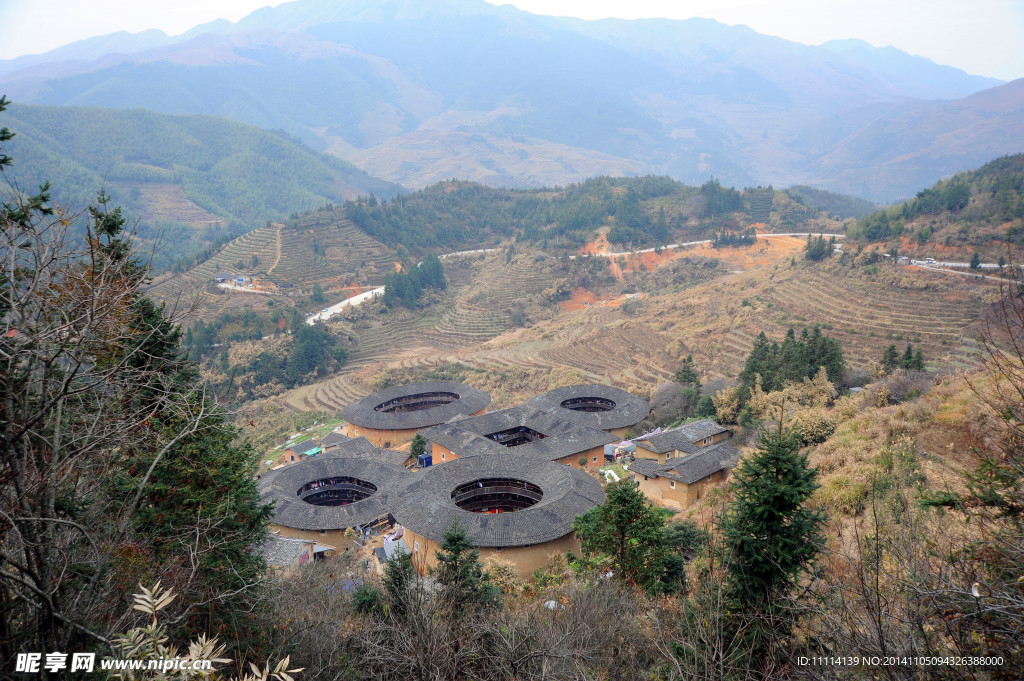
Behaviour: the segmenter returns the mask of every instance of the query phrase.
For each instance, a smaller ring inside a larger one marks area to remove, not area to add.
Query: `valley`
[[[938,0],[921,12],[897,3],[705,3],[713,19],[690,16],[692,3],[662,3],[652,19],[643,3],[496,3],[500,0],[290,0],[255,9],[256,0],[238,0],[239,13],[202,24],[96,35],[37,56],[10,48],[24,34],[38,47],[88,14],[109,31],[159,8],[142,2],[115,18],[103,6],[47,11],[25,2],[3,14],[11,59],[0,59],[0,233],[0,676],[123,670],[140,681],[411,681],[911,679],[1018,681],[1024,665],[1024,412],[1024,59],[1012,52],[1024,15],[1015,7]],[[226,12],[214,2],[159,7],[189,18]]]
[[[411,380],[444,365],[462,365],[466,383],[491,390],[499,406],[512,406],[531,392],[582,381],[618,385],[648,396],[658,384],[670,380],[681,357],[691,353],[708,380],[723,385],[735,379],[759,331],[780,339],[788,328],[819,325],[841,340],[849,367],[867,377],[868,366],[889,344],[921,346],[933,372],[972,368],[978,366],[977,322],[999,287],[892,264],[875,276],[833,263],[809,266],[799,259],[806,240],[796,237],[774,237],[742,249],[691,248],[645,272],[623,267],[629,279],[607,286],[615,303],[547,308],[547,316],[525,328],[513,329],[505,311],[542,293],[564,269],[538,266],[532,257],[524,254],[505,264],[503,254],[462,258],[458,265],[446,259],[453,282],[446,301],[428,310],[380,320],[329,324],[356,339],[348,365],[339,375],[295,389],[271,400],[275,404],[293,411],[334,411],[377,388],[383,376],[393,374]],[[670,283],[668,268],[706,279],[678,284]],[[638,303],[632,311],[624,299]]]

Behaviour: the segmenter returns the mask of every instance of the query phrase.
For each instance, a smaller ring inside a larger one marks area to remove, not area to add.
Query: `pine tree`
[[[762,378],[762,385],[766,386],[766,376],[774,374],[773,365],[774,361],[772,347],[763,331],[756,338],[751,351],[746,360],[745,365],[739,376],[740,384],[748,389],[754,384],[756,375],[760,374]]]
[[[453,516],[451,526],[445,531],[440,544],[440,550],[435,553],[438,563],[433,572],[442,589],[443,599],[456,617],[477,608],[497,606],[500,602],[500,592],[488,574],[484,572],[479,557],[479,550],[475,548],[457,517]]]
[[[698,388],[700,387],[700,379],[693,360],[692,355],[687,355],[682,362],[679,369],[675,373],[674,377],[676,382]]]
[[[969,264],[970,268],[975,270],[979,269],[981,262],[980,255],[976,250],[972,255],[971,259]]]
[[[918,371],[925,371],[925,363],[922,350],[919,347],[914,354],[912,362],[911,369]]]
[[[913,368],[914,358],[912,346],[908,344],[900,362],[900,366],[901,368],[909,370]]]
[[[410,456],[413,458],[417,458],[425,453],[426,445],[426,439],[421,434],[417,433],[413,438],[410,445]]]
[[[808,375],[808,360],[804,344],[797,340],[792,326],[787,332],[786,336],[780,348],[779,357],[778,377],[770,389],[776,389],[789,382],[798,382]]]
[[[418,585],[416,575],[411,556],[408,552],[399,550],[393,556],[387,563],[382,581],[389,602],[390,614],[397,618],[402,618],[409,611],[409,601]]]
[[[900,366],[900,355],[894,344],[890,344],[883,353],[882,362],[882,366],[886,373],[890,373]]]
[[[793,620],[791,608],[793,592],[800,579],[811,571],[825,544],[823,531],[824,513],[808,506],[807,502],[818,487],[817,470],[810,467],[806,454],[799,453],[799,435],[793,431],[784,431],[781,426],[777,431],[762,433],[758,449],[742,461],[735,471],[731,489],[734,499],[730,504],[724,523],[727,569],[724,597],[731,611],[751,622],[749,636],[755,650],[765,648],[767,642],[779,635],[788,636]]]
[[[824,366],[830,381],[836,383],[841,380],[845,371],[845,358],[838,339],[824,335],[818,326],[815,325],[807,341],[808,369],[808,378],[813,378],[820,367]]]
[[[698,402],[694,415],[699,418],[715,418],[717,415],[713,399],[710,395],[703,395]]]
[[[653,590],[663,573],[666,547],[662,529],[665,521],[655,512],[635,481],[624,479],[606,486],[606,502],[574,520],[573,529],[580,540],[583,553],[588,556],[606,556],[611,560],[613,573],[627,582]]]

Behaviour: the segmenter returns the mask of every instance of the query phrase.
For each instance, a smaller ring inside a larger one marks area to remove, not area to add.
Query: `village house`
[[[680,509],[690,506],[704,496],[708,486],[726,480],[730,469],[738,462],[739,452],[727,440],[733,432],[710,419],[703,419],[682,426],[637,440],[635,458],[628,468],[642,491],[651,500],[665,506]]]
[[[310,439],[286,446],[283,453],[283,462],[288,464],[300,461],[307,457],[312,457],[321,452],[321,446],[314,440]]]

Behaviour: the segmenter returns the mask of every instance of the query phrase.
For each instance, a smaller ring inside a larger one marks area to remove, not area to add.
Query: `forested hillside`
[[[820,219],[829,222],[829,212],[806,206],[771,188],[749,188],[743,191],[723,186],[715,177],[699,187],[689,186],[662,175],[631,178],[599,177],[564,187],[529,190],[498,189],[470,182],[444,182],[387,202],[375,199],[345,202],[345,217],[372,236],[392,247],[403,246],[411,250],[473,248],[509,237],[546,249],[580,247],[594,239],[598,231],[607,232],[608,241],[622,248],[663,245],[679,240],[712,238],[715,229],[743,230],[753,223],[762,224],[761,231],[821,230]],[[851,197],[833,196],[836,202],[857,201]],[[824,231],[839,229],[839,222],[832,221]]]
[[[976,170],[961,172],[917,193],[915,198],[862,217],[847,230],[849,237],[863,241],[902,240],[908,247],[946,247],[989,251],[995,257],[1004,252],[1007,241],[1019,246],[1024,245],[1024,153],[995,159]]]
[[[150,239],[162,233],[166,245],[157,249],[156,265],[168,264],[221,238],[327,204],[373,192],[387,197],[399,187],[373,178],[337,158],[314,151],[284,133],[267,131],[214,116],[172,116],[143,110],[21,106],[11,106],[7,122],[16,135],[9,146],[16,163],[7,175],[28,190],[47,180],[60,188],[60,201],[81,207],[102,187],[134,218],[140,219],[140,234]]]
[[[820,211],[843,218],[853,217],[859,218],[872,212],[876,209],[876,205],[864,199],[828,191],[804,185],[798,185],[786,189],[786,194],[799,203]]]

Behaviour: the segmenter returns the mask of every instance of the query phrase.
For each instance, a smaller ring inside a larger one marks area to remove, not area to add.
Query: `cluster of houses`
[[[213,283],[221,288],[244,289],[258,292],[271,293],[279,292],[282,288],[290,288],[290,285],[273,279],[265,275],[258,275],[254,276],[221,272],[213,277]]]
[[[346,426],[318,440],[310,439],[286,445],[275,469],[263,474],[258,483],[263,500],[275,503],[274,529],[265,553],[271,565],[288,570],[323,554],[352,550],[377,536],[377,556],[383,561],[396,550],[408,550],[419,573],[431,568],[443,533],[456,517],[485,558],[495,554],[513,563],[523,575],[546,563],[552,554],[580,550],[572,529],[572,520],[605,500],[602,486],[593,474],[608,460],[619,456],[645,495],[656,504],[680,510],[700,501],[710,486],[724,481],[740,455],[728,440],[733,433],[710,418],[624,440],[650,413],[649,402],[620,389],[604,385],[578,385],[555,389],[516,407],[488,412],[489,394],[455,382],[433,382],[391,387],[350,404],[340,412]],[[417,433],[427,441],[426,452],[414,462],[406,450]]]

